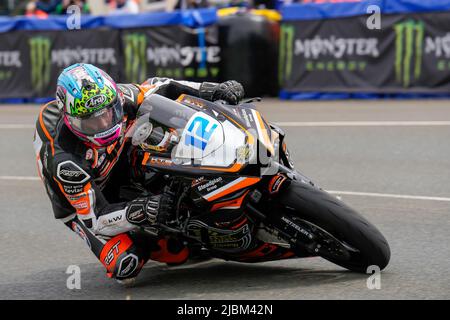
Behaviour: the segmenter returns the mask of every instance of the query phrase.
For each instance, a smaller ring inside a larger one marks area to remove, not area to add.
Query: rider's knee
[[[119,279],[124,279],[136,277],[147,260],[147,257],[144,257],[141,251],[133,242],[129,235],[125,234],[121,234],[114,237],[107,242],[103,248],[100,255],[100,260],[107,270],[108,277]]]

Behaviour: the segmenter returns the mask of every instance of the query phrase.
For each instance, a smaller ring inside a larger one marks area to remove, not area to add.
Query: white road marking
[[[450,126],[450,121],[327,121],[323,122],[276,122],[276,124],[282,127],[359,127],[396,126]]]
[[[450,202],[450,197],[441,197],[423,196],[405,195],[393,194],[377,193],[359,192],[347,191],[325,190],[330,194],[359,196],[374,197],[394,198],[401,199],[422,200],[435,201],[439,201]],[[40,177],[28,176],[0,176],[0,180],[7,181],[40,181]]]
[[[437,201],[441,201],[450,202],[450,198],[446,197],[436,197],[424,196],[402,195],[395,194],[373,193],[362,192],[342,191],[338,191],[326,190],[328,193],[342,195],[351,195],[358,196],[375,197],[394,198],[401,199],[422,200]]]
[[[35,125],[21,124],[0,124],[0,129],[34,129],[35,127]]]
[[[39,177],[31,176],[0,176],[0,180],[11,181],[39,181],[40,179]]]

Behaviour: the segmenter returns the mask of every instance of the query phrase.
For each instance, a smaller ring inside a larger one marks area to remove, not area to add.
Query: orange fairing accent
[[[185,246],[181,251],[177,253],[173,253],[169,251],[168,246],[168,240],[165,238],[158,240],[158,245],[161,249],[158,251],[152,252],[150,258],[155,261],[166,263],[182,263],[186,261],[188,259],[189,255],[189,249]]]
[[[138,87],[140,91],[137,98],[137,104],[140,105],[141,105],[144,100],[145,96],[146,93],[151,89],[156,87],[156,85],[150,85],[145,82],[141,85],[138,85]]]
[[[260,178],[245,178],[245,179],[238,183],[233,185],[230,187],[221,192],[214,195],[206,199],[209,201],[213,201],[225,196],[226,195],[254,184],[260,181]]]
[[[212,208],[211,207],[211,211],[215,211],[219,209],[224,208],[237,209],[241,207],[242,203],[249,191],[246,191],[241,197],[227,201],[222,202],[214,204]]]
[[[150,155],[148,152],[145,152],[144,157],[143,155],[142,165],[144,165],[144,166],[148,163]]]
[[[179,96],[176,101],[178,102],[182,102],[184,99],[186,95],[184,94],[183,94]]]
[[[100,261],[106,268],[109,275],[113,273],[117,260],[120,255],[125,252],[134,244],[127,234],[119,234],[108,241],[102,249],[100,256]]]
[[[44,110],[48,107],[49,104],[53,102],[54,101],[51,101],[43,106],[41,109],[39,116],[39,122],[44,133],[49,140],[51,145],[52,155],[56,154],[55,153],[54,146],[54,140],[49,133],[45,126],[43,119],[43,114]]]
[[[76,209],[76,213],[80,215],[86,215],[90,213],[91,206],[90,205],[90,197],[89,192],[91,188],[91,183],[87,183],[84,187],[82,192],[74,195],[70,195],[68,194],[64,191],[64,187],[62,185],[58,180],[54,178],[54,179],[57,183],[61,191],[65,196],[71,205]]]
[[[266,147],[270,151],[273,156],[274,154],[274,148],[272,143],[267,133],[267,130],[264,124],[264,122],[259,112],[255,112],[257,116],[260,128],[264,139],[264,143]]]

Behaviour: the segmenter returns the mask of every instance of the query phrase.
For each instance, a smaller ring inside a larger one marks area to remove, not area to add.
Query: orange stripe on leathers
[[[54,140],[49,133],[46,127],[45,126],[43,119],[43,113],[46,108],[54,101],[51,101],[43,106],[41,109],[39,116],[39,122],[44,133],[47,138],[50,141],[52,153],[53,156],[55,154],[54,145]]]

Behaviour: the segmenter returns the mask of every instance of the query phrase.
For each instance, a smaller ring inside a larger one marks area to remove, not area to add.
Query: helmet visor
[[[123,108],[121,103],[119,99],[116,99],[111,105],[93,113],[87,116],[81,117],[76,117],[67,115],[69,122],[73,129],[84,135],[89,136],[93,136],[103,132],[107,131],[115,126],[122,121],[123,117]]]

